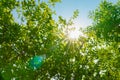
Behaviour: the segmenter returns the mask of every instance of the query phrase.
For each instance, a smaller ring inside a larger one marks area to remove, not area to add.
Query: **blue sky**
[[[55,16],[54,17],[55,20],[59,19],[58,18],[58,16],[62,16],[64,18],[68,20],[73,14],[73,13],[77,8],[79,10],[79,14],[78,18],[74,20],[75,26],[78,26],[83,28],[90,25],[92,22],[92,20],[88,18],[89,12],[90,11],[95,10],[99,5],[99,3],[103,0],[61,0],[62,2],[61,3],[57,3],[55,7],[53,7],[53,10],[55,10],[57,15]],[[14,14],[15,20],[16,21],[20,23],[20,20],[18,20],[17,15],[17,14],[14,9],[12,12],[13,16]],[[115,3],[119,0],[106,0],[114,3]],[[41,0],[44,1],[48,1],[46,0]]]
[[[92,20],[88,18],[89,11],[96,9],[99,5],[99,3],[103,0],[62,0],[62,2],[61,3],[57,3],[54,9],[56,10],[57,16],[61,15],[62,16],[67,19],[68,19],[73,15],[73,11],[77,9],[79,10],[79,15],[77,19],[75,20],[74,21],[75,25],[77,25],[81,27],[85,27],[91,24],[92,22]],[[106,0],[114,3],[115,3],[118,1],[116,0]],[[56,19],[57,19],[56,15],[55,18]]]

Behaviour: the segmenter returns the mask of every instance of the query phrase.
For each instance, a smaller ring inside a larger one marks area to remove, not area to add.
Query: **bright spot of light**
[[[87,38],[87,37],[80,29],[79,25],[72,25],[65,27],[63,30],[63,31],[65,35],[65,39],[71,42],[71,41],[75,42],[73,41],[77,41],[81,38]]]
[[[68,36],[69,39],[78,39],[80,35],[79,32],[80,31],[74,30],[73,31],[69,31]]]
[[[69,40],[77,40],[81,37],[87,38],[86,37],[85,33],[84,35],[80,30],[74,29],[76,30],[72,30],[68,31],[68,35],[67,35]]]

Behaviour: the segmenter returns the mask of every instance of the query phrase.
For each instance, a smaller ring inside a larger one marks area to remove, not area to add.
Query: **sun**
[[[80,31],[76,30],[72,30],[70,31],[69,31],[67,36],[68,36],[69,39],[73,40],[77,40],[78,39],[80,35]]]
[[[87,36],[81,31],[79,26],[73,25],[72,26],[68,26],[63,29],[63,32],[65,36],[64,35],[65,41],[75,42],[77,42],[82,39],[79,38],[86,38]]]
[[[67,36],[68,40],[73,41],[78,41],[80,37],[81,38],[87,38],[87,37],[83,32],[78,29],[74,28],[74,29],[68,31],[68,32]]]

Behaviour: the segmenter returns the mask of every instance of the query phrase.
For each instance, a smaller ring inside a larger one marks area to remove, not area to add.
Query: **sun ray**
[[[75,50],[80,51],[77,49],[81,48],[81,45],[82,47],[85,39],[84,38],[88,37],[81,31],[79,26],[73,25],[72,26],[68,26],[64,27],[63,31],[62,32],[63,36],[62,37],[62,41],[65,46],[66,44],[66,46],[68,53],[73,53],[77,51]],[[71,52],[72,49],[73,52]]]
[[[69,41],[73,42],[77,42],[79,39],[79,38],[83,37],[86,38],[86,35],[80,31],[79,27],[75,26],[71,26],[67,27],[64,31],[64,34],[67,36],[65,38]]]
[[[68,36],[69,39],[73,40],[77,40],[78,39],[80,35],[78,30],[71,30],[73,31],[69,31]]]

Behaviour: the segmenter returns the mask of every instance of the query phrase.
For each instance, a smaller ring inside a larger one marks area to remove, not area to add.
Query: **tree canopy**
[[[92,12],[91,13],[90,18],[92,18],[94,22],[94,26],[96,33],[97,36],[101,38],[103,38],[109,41],[115,41],[120,42],[120,9],[119,4],[120,6],[120,2],[119,0],[116,4],[110,3],[112,2],[102,1],[97,9]]]
[[[59,16],[58,22],[53,19],[53,17],[55,14],[51,7],[55,5],[56,3],[62,0],[50,0],[46,2],[40,0],[34,1],[36,0],[1,0],[0,3],[0,74],[0,78],[4,80],[97,80],[120,80],[120,62],[119,64],[120,58],[120,5],[120,0],[116,4],[106,1],[102,1],[96,9],[90,13],[89,17],[93,20],[93,24],[85,29],[80,31],[84,33],[86,37],[84,35],[79,37],[78,39],[74,40],[69,39],[68,35],[69,31],[74,30],[74,28],[70,27],[73,23],[74,19],[78,16],[79,12],[78,10],[74,11],[73,15],[68,21],[61,16]],[[42,64],[38,64],[36,69],[30,67],[29,64],[34,65],[38,63],[31,63],[35,61],[40,58],[35,56],[43,56]],[[13,16],[12,12],[13,10],[17,12],[18,18],[17,18],[19,22],[16,22]]]

